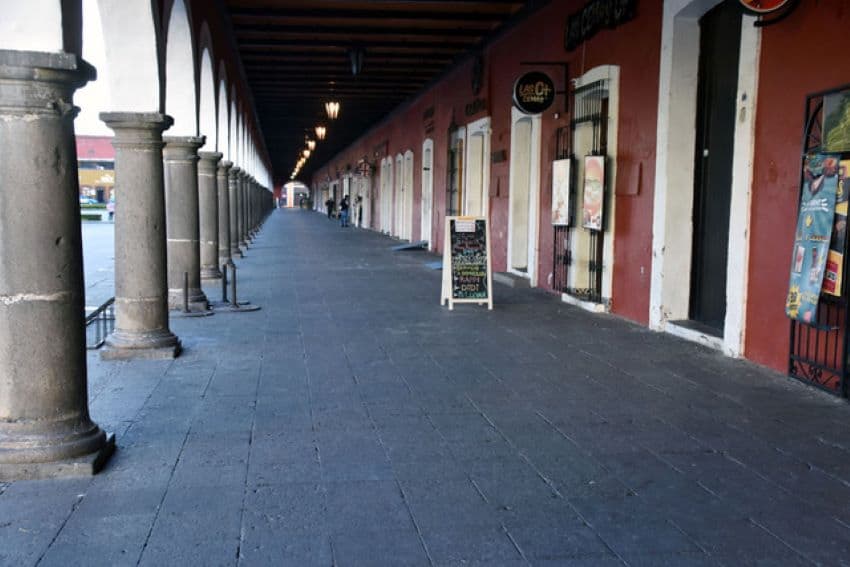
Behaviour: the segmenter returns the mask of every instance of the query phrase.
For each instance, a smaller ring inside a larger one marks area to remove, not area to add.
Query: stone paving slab
[[[393,253],[387,236],[339,226],[310,211],[275,211],[239,265],[239,290],[262,310],[171,321],[186,350],[174,361],[103,362],[92,352],[88,360],[92,417],[117,436],[118,450],[102,473],[93,478],[0,484],[0,565],[542,565],[850,565],[850,405],[775,373],[609,316],[586,314],[541,291],[496,286],[494,311],[463,305],[451,312],[439,306],[440,273],[426,267],[435,257],[424,252]],[[206,291],[213,300],[219,292],[214,283]]]

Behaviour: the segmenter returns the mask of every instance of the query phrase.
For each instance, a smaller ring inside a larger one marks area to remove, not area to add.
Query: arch
[[[218,88],[217,107],[218,111],[216,145],[216,150],[222,153],[225,160],[231,160],[230,141],[230,109],[228,95],[226,69],[222,61],[220,65]]]
[[[199,116],[198,120],[199,126],[198,130],[200,134],[206,136],[206,142],[202,148],[208,151],[217,147],[217,121],[215,100],[216,92],[211,60],[210,53],[208,49],[204,46],[201,56],[201,63],[199,97]]]
[[[238,152],[237,137],[238,137],[237,126],[238,119],[237,112],[236,89],[235,85],[231,85],[229,132],[229,145],[230,159],[234,164],[238,166],[240,157]]]
[[[98,79],[88,83],[74,94],[74,102],[81,110],[75,121],[75,132],[79,135],[104,136],[112,137],[113,133],[99,117],[99,113],[110,109],[109,69],[107,64],[105,42],[102,33],[102,25],[97,0],[83,0],[82,4],[83,16],[83,41],[82,52],[83,58],[97,69]]]
[[[184,0],[175,0],[170,12],[165,49],[166,71],[166,92],[165,101],[166,113],[174,119],[174,124],[169,131],[170,136],[194,136],[198,134],[197,106],[195,72],[191,32],[187,10]]]
[[[123,0],[97,0],[96,7],[100,17],[101,29],[105,51],[105,68],[110,98],[103,111],[146,112],[164,112],[161,83],[159,38],[155,24],[154,2],[127,2]],[[92,1],[87,4],[91,9],[96,4]]]

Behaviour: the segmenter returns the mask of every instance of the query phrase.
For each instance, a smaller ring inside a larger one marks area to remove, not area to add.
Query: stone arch
[[[227,93],[227,75],[225,66],[222,61],[219,66],[217,107],[218,111],[216,150],[222,153],[225,160],[231,160],[230,143],[230,112],[229,99]]]
[[[163,95],[161,88],[160,40],[156,24],[155,2],[127,2],[123,0],[97,0],[86,3],[89,9],[96,9],[99,15],[105,55],[105,59],[102,71],[108,88],[108,99],[100,110],[114,112],[164,112]]]
[[[198,121],[200,134],[206,136],[206,141],[202,149],[210,151],[217,146],[217,122],[215,98],[216,90],[210,53],[209,48],[203,47],[201,54],[200,61],[199,104],[199,114]]]
[[[165,50],[166,91],[165,102],[166,113],[174,119],[174,124],[169,131],[169,135],[178,136],[194,136],[198,134],[197,104],[193,44],[188,12],[184,0],[175,0],[169,13]]]

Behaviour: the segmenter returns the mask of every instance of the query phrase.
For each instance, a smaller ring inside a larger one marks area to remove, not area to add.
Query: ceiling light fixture
[[[327,115],[330,120],[335,120],[338,116],[340,108],[340,103],[336,101],[330,101],[325,103],[325,109]]]

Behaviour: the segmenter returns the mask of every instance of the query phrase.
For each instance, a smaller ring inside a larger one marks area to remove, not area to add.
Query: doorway
[[[511,134],[509,203],[509,272],[532,279],[532,285],[536,285],[537,241],[540,156],[540,116],[528,116],[516,109],[512,109],[512,123]]]
[[[739,7],[734,2],[727,0],[706,13],[700,20],[700,44],[695,155],[694,164],[693,238],[689,318],[717,336],[722,336],[726,312],[726,292],[730,212],[740,45],[742,17]]]
[[[489,210],[489,196],[488,192],[489,184],[490,126],[490,118],[486,117],[467,125],[466,129],[467,135],[466,177],[464,185],[466,193],[463,214],[473,216],[488,216]]]
[[[461,214],[461,203],[463,202],[464,154],[465,129],[460,128],[450,132],[450,139],[448,161],[448,178],[446,186],[446,216],[455,216]]]
[[[426,139],[423,144],[422,157],[421,199],[420,240],[428,241],[428,249],[433,251],[432,226],[433,176],[432,170],[433,168],[433,139]]]

